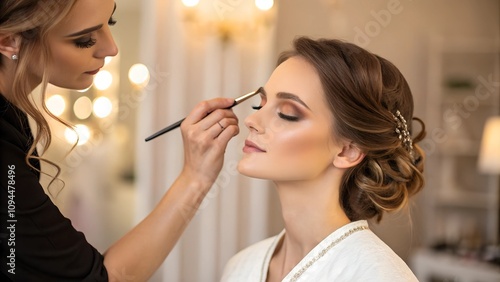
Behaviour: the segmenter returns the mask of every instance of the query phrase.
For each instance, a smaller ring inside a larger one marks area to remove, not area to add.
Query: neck
[[[11,100],[10,96],[11,96],[13,80],[14,80],[14,76],[13,72],[9,71],[10,68],[4,66],[0,68],[0,92],[6,99],[10,101]]]
[[[282,213],[284,221],[286,233],[279,251],[283,257],[284,264],[283,269],[285,274],[287,273],[321,241],[334,231],[350,222],[350,221],[340,206],[339,197],[339,191],[341,179],[344,171],[333,167],[328,169],[324,174],[313,180],[297,182],[277,182],[276,184],[282,207]]]
[[[12,91],[17,66],[17,62],[11,60],[7,60],[6,61],[4,57],[3,64],[0,68],[0,93],[9,101],[13,102],[13,97],[14,93]],[[28,91],[27,95],[33,91],[41,82],[41,78],[31,77]]]

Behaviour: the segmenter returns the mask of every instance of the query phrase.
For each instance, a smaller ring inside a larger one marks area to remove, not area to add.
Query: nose
[[[100,58],[111,57],[116,56],[118,53],[118,48],[115,42],[109,27],[105,29],[103,34],[101,48],[97,51],[96,56],[96,57]]]
[[[259,111],[256,112],[250,115],[246,118],[244,122],[246,127],[251,131],[249,132],[255,131],[255,133],[259,133],[260,134],[264,133],[265,129],[261,124],[262,124],[260,114],[259,116]]]
[[[109,54],[106,56],[115,56],[118,54],[118,50],[119,51],[117,46],[113,38],[111,37],[110,43]]]

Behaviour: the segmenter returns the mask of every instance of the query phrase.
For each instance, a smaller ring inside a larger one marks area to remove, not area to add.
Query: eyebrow
[[[103,24],[101,24],[88,28],[84,29],[75,33],[67,35],[66,37],[74,37],[90,33],[97,30],[101,29],[103,26]]]
[[[275,95],[280,99],[285,99],[292,100],[296,102],[297,102],[305,107],[310,110],[310,109],[304,101],[300,99],[297,95],[287,92],[279,92]],[[262,86],[259,90],[259,92],[265,97],[267,97],[267,94],[264,88]]]
[[[75,33],[67,35],[66,37],[74,37],[90,33],[97,30],[101,29],[103,26],[103,24],[101,24],[88,28],[84,29]],[[116,10],[117,6],[116,2],[115,1],[113,11],[111,15],[111,17],[113,16]]]

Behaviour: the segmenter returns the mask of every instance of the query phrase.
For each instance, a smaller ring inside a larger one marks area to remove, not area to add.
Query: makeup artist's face
[[[245,124],[250,130],[246,145],[243,149],[244,155],[238,166],[238,170],[243,174],[252,177],[280,181],[297,181],[313,179],[332,167],[333,156],[339,153],[340,147],[334,145],[332,134],[332,115],[326,104],[320,80],[313,66],[300,57],[292,57],[278,66],[273,73],[265,86],[260,109],[246,119]]]
[[[50,76],[50,83],[61,87],[73,89],[84,89],[89,87],[93,81],[93,77],[104,64],[105,57],[110,56],[115,56],[118,51],[112,36],[109,25],[115,24],[111,17],[115,9],[115,4],[114,0],[77,0],[69,13],[48,35],[48,40],[52,58],[47,70]]]

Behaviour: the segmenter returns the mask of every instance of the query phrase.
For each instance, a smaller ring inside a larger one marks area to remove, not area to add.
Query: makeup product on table
[[[174,123],[155,133],[145,139],[146,143],[147,142],[174,129],[179,127],[184,120],[185,118],[182,119]],[[226,109],[229,109],[241,103],[259,93],[260,93],[261,89],[262,88],[260,88],[256,90],[256,91],[248,93],[239,97],[235,99],[233,105],[232,105]]]

